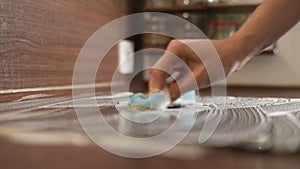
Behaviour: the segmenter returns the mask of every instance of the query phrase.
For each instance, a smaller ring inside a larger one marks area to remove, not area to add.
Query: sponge
[[[163,92],[159,91],[161,92],[156,92],[152,93],[148,98],[145,94],[139,93],[138,93],[134,95],[130,98],[130,105],[135,108],[139,110],[153,110],[162,109],[166,108],[169,103],[170,103],[170,99],[167,93],[165,92]]]

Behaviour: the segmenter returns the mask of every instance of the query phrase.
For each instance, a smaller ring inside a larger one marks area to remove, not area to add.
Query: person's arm
[[[300,20],[300,0],[267,0],[258,7],[245,23],[235,34],[228,38],[220,40],[212,40],[211,42],[219,55],[221,61],[226,75],[229,75],[240,68],[253,56],[258,53],[266,47],[272,44],[278,39]],[[205,67],[197,55],[188,47],[184,44],[185,40],[172,40],[167,47],[167,51],[174,54],[182,59],[192,71],[193,75],[197,81],[198,88],[208,87],[212,82],[211,82]],[[149,93],[158,89],[163,89],[165,86],[165,79],[168,75],[164,72],[157,69],[152,69],[150,72],[149,89]],[[178,84],[174,83],[170,87],[169,89],[173,100],[177,99],[181,94]],[[193,41],[193,46],[199,46],[199,48],[205,55],[206,45],[201,40],[197,41]],[[159,65],[164,64],[168,65],[165,61],[169,54],[165,53],[156,64],[159,63]],[[209,63],[210,66],[214,66],[214,63]],[[188,91],[193,89],[184,89]]]
[[[259,53],[265,48],[271,45],[275,42],[300,20],[300,0],[267,0],[259,6],[249,18],[243,26],[231,37],[229,39],[239,47],[240,60],[242,60],[246,57],[252,56]]]

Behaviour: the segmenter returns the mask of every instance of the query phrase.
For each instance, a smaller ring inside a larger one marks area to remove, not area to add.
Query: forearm
[[[239,50],[238,53],[241,60],[243,60],[245,57],[254,55],[258,53],[266,47],[272,44],[277,40],[285,33],[294,25],[300,20],[300,0],[267,0],[259,6],[249,18],[246,23],[242,26],[238,32],[233,35],[230,39],[237,45]]]

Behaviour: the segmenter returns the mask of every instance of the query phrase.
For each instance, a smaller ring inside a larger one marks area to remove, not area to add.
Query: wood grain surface
[[[112,168],[133,169],[138,168],[151,169],[155,168],[174,169],[190,168],[197,169],[204,168],[241,169],[280,169],[284,168],[293,169],[298,169],[300,164],[299,157],[300,153],[284,154],[279,154],[251,152],[242,150],[221,148],[211,148],[200,146],[185,146],[181,149],[173,149],[162,155],[150,158],[138,159],[133,159],[117,156],[110,153],[95,144],[91,142],[86,143],[80,136],[72,134],[75,130],[81,131],[76,118],[75,111],[71,108],[56,108],[52,107],[48,109],[39,106],[48,105],[54,102],[60,102],[72,98],[70,97],[55,97],[51,99],[47,98],[30,100],[16,101],[0,105],[0,115],[0,163],[1,168],[10,169],[28,168],[32,169],[39,168],[51,169],[55,168],[72,169],[80,169],[85,168],[94,169],[103,168],[108,169]],[[230,93],[247,96],[256,96],[257,92],[261,95],[270,96],[274,93],[284,93],[285,90],[276,89],[268,90],[249,88],[242,88],[237,90],[229,89]],[[116,112],[107,111],[111,108],[102,108],[102,113],[107,119],[114,120],[114,115]],[[53,137],[46,137],[43,139],[32,139],[44,136],[38,134],[44,130],[48,130]],[[293,97],[300,94],[297,90],[292,91],[288,89],[285,96]],[[19,131],[14,128],[11,130],[1,130],[1,127],[8,127],[9,125],[14,126],[22,125]],[[27,127],[32,127],[38,133],[28,133]],[[55,95],[68,95],[67,91],[61,91]],[[69,134],[62,133],[61,130],[69,130],[74,131]],[[50,141],[55,139],[66,142],[59,143]],[[47,126],[48,128],[41,129],[42,126]],[[107,138],[108,135],[99,138]],[[77,128],[72,126],[77,124]],[[89,116],[90,112],[85,115]],[[34,142],[27,141],[29,139]],[[115,141],[120,143],[120,140]],[[259,91],[266,91],[265,93]],[[14,96],[19,99],[15,94]],[[61,138],[67,138],[67,140]]]
[[[107,23],[127,13],[128,9],[126,0],[31,0],[0,0],[0,90],[20,88],[25,88],[49,86],[70,85],[72,81],[73,67],[79,53],[84,44],[93,33]],[[109,53],[102,65],[97,81],[109,81],[114,70],[117,64],[117,49],[113,48]]]

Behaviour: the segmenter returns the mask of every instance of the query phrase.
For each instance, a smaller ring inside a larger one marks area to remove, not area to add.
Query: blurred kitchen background
[[[143,11],[158,12],[163,12],[175,15],[183,18],[191,22],[204,32],[209,39],[222,39],[230,36],[239,29],[259,4],[263,2],[263,0],[168,0],[164,1],[156,0],[145,0]],[[228,78],[227,84],[230,86],[243,86],[296,87],[300,87],[300,80],[299,76],[300,70],[299,62],[300,60],[298,43],[300,39],[300,24],[298,24],[276,43],[269,47],[263,52],[255,57],[241,70]],[[153,34],[147,34],[142,37],[141,44],[145,47],[152,47],[165,48],[169,42],[170,38],[161,35]],[[145,17],[149,24],[146,28],[154,31],[159,29],[163,30],[168,21],[161,17],[158,17],[153,14],[146,14]],[[197,36],[189,24],[175,28],[181,34],[185,33],[187,39],[192,39]],[[152,65],[159,58],[161,54],[147,53],[143,57],[143,63],[145,67]],[[147,80],[149,76],[146,71],[144,74],[144,80]]]

